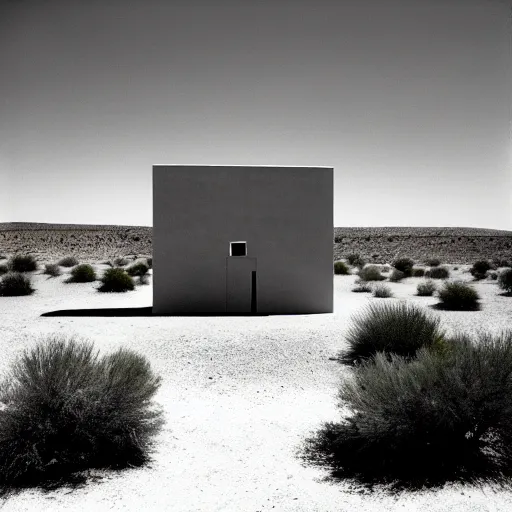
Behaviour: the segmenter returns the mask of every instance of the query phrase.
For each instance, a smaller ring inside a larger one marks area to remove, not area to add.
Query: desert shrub
[[[361,268],[365,265],[365,261],[359,253],[351,253],[346,256],[346,258],[349,264],[353,266],[356,266]]]
[[[421,268],[413,268],[412,271],[412,277],[423,277],[425,274],[425,269]]]
[[[437,258],[427,259],[426,264],[430,267],[436,267],[440,265],[441,264],[441,260]]]
[[[504,290],[508,293],[512,294],[512,268],[508,268],[508,269],[503,270],[499,273],[498,278],[498,284],[500,288]]]
[[[387,279],[381,273],[378,266],[373,265],[369,265],[359,270],[358,274],[362,281],[381,281]]]
[[[9,272],[2,276],[0,283],[0,296],[23,296],[32,294],[35,290],[31,284],[30,278],[19,272]]]
[[[335,262],[334,263],[334,274],[339,275],[349,275],[350,271],[348,266],[345,262],[341,261],[337,261]]]
[[[371,284],[365,281],[361,280],[357,281],[356,281],[355,285],[352,289],[351,291],[353,292],[360,293],[372,292],[372,288]]]
[[[405,278],[405,273],[401,271],[400,271],[395,268],[392,272],[390,276],[389,275],[389,280],[392,282],[398,282]]]
[[[373,296],[377,298],[389,298],[393,296],[391,289],[387,285],[379,283],[373,287]]]
[[[15,255],[9,260],[8,265],[9,269],[13,272],[29,272],[37,270],[37,262],[33,255]]]
[[[71,274],[69,278],[66,282],[73,283],[81,283],[92,282],[96,280],[96,274],[93,267],[88,264],[80,264],[71,269]]]
[[[65,267],[72,267],[78,265],[79,263],[78,259],[73,256],[67,256],[58,261],[58,265]]]
[[[133,290],[135,286],[133,279],[123,269],[119,268],[112,268],[106,270],[103,275],[101,279],[102,284],[98,290],[101,292],[124,292]]]
[[[458,266],[454,266],[453,269],[453,270],[457,270],[460,268]]]
[[[351,477],[366,483],[386,483],[390,486],[409,486],[438,485],[455,480],[475,480],[479,477],[510,475],[512,468],[512,407],[512,330],[498,335],[481,334],[476,342],[464,336],[442,343],[444,350],[420,349],[414,362],[397,356],[389,358],[380,353],[374,359],[359,366],[352,377],[345,381],[339,393],[340,406],[349,411],[341,423],[326,423],[318,434],[307,441],[307,452],[311,460],[331,467],[338,477]]]
[[[128,259],[121,257],[117,257],[113,260],[114,266],[121,267],[122,267],[126,265],[130,262]]]
[[[416,305],[401,302],[396,304],[376,303],[370,304],[364,311],[353,316],[352,323],[347,332],[346,337],[349,347],[341,356],[341,360],[347,364],[353,364],[372,357],[378,352],[392,353],[407,357],[413,357],[419,348],[430,345],[438,338],[443,336],[440,326],[440,319],[431,315],[425,310]]]
[[[441,302],[437,305],[443,309],[454,310],[475,310],[479,309],[479,296],[476,290],[470,285],[461,281],[454,281],[452,282],[445,282],[443,288],[438,291],[438,294]]]
[[[470,270],[471,275],[476,279],[479,280],[484,279],[486,275],[486,272],[491,269],[491,266],[488,261],[484,260],[481,260],[474,263]]]
[[[1,486],[35,485],[43,481],[65,477],[76,471],[92,468],[118,468],[143,464],[148,461],[152,438],[160,429],[162,422],[161,412],[156,410],[151,400],[160,385],[160,378],[154,375],[147,360],[142,356],[124,349],[100,358],[90,342],[53,334],[17,359],[0,389],[0,401],[5,405],[0,411],[0,482]]]
[[[432,296],[434,292],[435,292],[437,288],[435,284],[432,280],[429,279],[423,282],[422,282],[417,285],[417,295],[420,296]]]
[[[129,275],[133,277],[138,276],[142,276],[148,273],[149,268],[145,263],[141,262],[137,262],[127,268],[126,271]]]
[[[150,269],[152,268],[152,257],[146,259],[147,264]]]
[[[62,274],[59,265],[57,264],[45,264],[44,274],[48,275],[52,277],[56,277]]]
[[[446,279],[450,276],[449,271],[446,267],[435,267],[430,269],[425,272],[425,277],[427,277],[433,279]]]
[[[409,258],[400,258],[395,260],[392,264],[393,267],[398,270],[404,273],[406,277],[410,277],[412,273],[412,269],[414,264],[413,260]]]
[[[0,260],[7,259],[7,256],[4,254],[0,254]]]
[[[498,276],[498,275],[497,271],[493,270],[491,270],[486,273],[486,277],[491,279],[493,280],[497,280]]]
[[[9,272],[9,269],[7,265],[5,264],[0,264],[0,276]]]

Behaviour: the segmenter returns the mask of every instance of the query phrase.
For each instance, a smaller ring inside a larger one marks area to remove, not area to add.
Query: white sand
[[[61,309],[151,306],[151,286],[143,286],[125,294],[100,294],[93,289],[98,284],[63,284],[64,276],[48,280],[44,275],[34,275],[33,279],[37,292],[30,297],[0,298],[0,342],[3,356],[0,361],[1,372],[23,348],[33,346],[40,335],[50,332],[76,333],[90,338],[103,353],[124,346],[144,353],[164,380],[156,399],[165,408],[167,424],[157,440],[153,465],[117,473],[103,472],[104,478],[74,490],[64,489],[50,492],[26,491],[3,502],[2,511],[42,510],[61,511],[100,510],[139,511],[143,510],[196,511],[302,511],[306,512],[379,511],[507,511],[512,509],[512,495],[490,487],[450,486],[441,491],[431,491],[390,497],[376,493],[368,495],[351,492],[348,483],[333,484],[323,481],[328,471],[303,466],[295,454],[303,439],[325,421],[339,419],[336,403],[337,385],[345,368],[329,359],[344,347],[343,336],[351,315],[372,300],[396,300],[371,298],[369,294],[349,292],[356,276],[335,276],[335,313],[322,315],[251,317],[135,317],[131,318],[71,317],[40,317],[40,313]],[[502,297],[495,282],[488,281],[475,284],[482,297],[482,312],[436,312],[449,330],[466,330],[512,328],[512,298]],[[436,297],[413,297],[419,278],[410,278],[401,283],[389,283],[397,298],[413,300],[424,305],[437,303]]]

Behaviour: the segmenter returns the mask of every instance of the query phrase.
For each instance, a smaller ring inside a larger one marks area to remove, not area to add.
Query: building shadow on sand
[[[60,310],[48,312],[41,314],[42,317],[156,317],[160,316],[164,317],[206,317],[241,316],[270,316],[269,314],[261,313],[206,313],[183,313],[172,315],[164,315],[154,314],[150,305],[149,307],[127,308],[108,308],[86,309],[78,309]]]

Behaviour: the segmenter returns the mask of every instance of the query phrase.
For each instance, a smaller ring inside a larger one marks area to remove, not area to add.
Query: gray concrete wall
[[[257,299],[259,313],[303,314],[332,312],[333,302],[333,168],[194,166],[153,166],[153,313],[159,314],[202,313],[226,313],[226,258],[229,254],[229,241],[247,241],[247,257],[257,258]]]

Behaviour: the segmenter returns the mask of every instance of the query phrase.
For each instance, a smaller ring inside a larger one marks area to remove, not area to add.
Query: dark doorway
[[[256,271],[252,271],[251,278],[251,313],[257,313],[257,287],[256,282],[257,284],[256,275]]]
[[[231,313],[251,313],[252,309],[253,281],[252,272],[256,270],[256,258],[246,257],[228,257],[226,264],[226,312]]]

